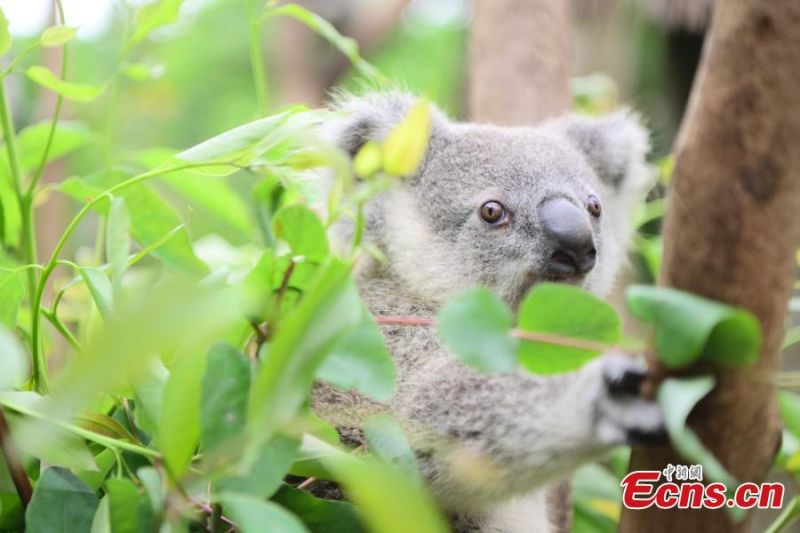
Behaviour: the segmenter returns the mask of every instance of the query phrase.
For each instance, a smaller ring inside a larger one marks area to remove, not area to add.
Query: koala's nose
[[[545,231],[553,243],[554,250],[549,259],[549,266],[553,273],[565,275],[580,274],[585,274],[594,267],[596,260],[596,251],[593,240],[592,231],[587,212],[564,198],[548,199],[540,205],[539,212],[540,220]]]

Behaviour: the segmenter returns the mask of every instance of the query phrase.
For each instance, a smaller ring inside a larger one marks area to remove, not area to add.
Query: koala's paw
[[[668,441],[662,411],[654,401],[642,397],[640,390],[643,382],[647,376],[646,368],[642,362],[621,354],[606,354],[599,361],[602,383],[599,401],[596,405],[596,419],[598,435],[602,441],[612,444],[659,444]]]

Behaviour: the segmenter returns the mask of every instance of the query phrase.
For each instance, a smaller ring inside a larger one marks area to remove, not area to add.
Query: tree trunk
[[[531,125],[545,118],[568,111],[571,103],[570,80],[572,69],[572,32],[569,0],[475,0],[469,47],[469,82],[467,106],[471,121],[490,122],[502,125]]]
[[[777,369],[787,307],[795,272],[795,252],[800,242],[800,109],[796,104],[800,82],[800,3],[796,0],[723,0],[717,9],[683,127],[677,141],[674,181],[666,223],[662,284],[749,309],[760,319],[765,341],[757,364],[745,369],[718,371],[718,386],[695,410],[689,424],[738,481],[760,481],[767,473],[780,444],[780,423],[773,378]],[[621,532],[744,532],[749,523],[732,524],[725,510],[660,510],[654,507],[643,511],[624,510],[620,528]],[[631,470],[661,470],[667,463],[686,464],[674,450],[667,447],[634,449]],[[651,361],[659,376],[668,372]],[[710,372],[708,367],[693,372]]]

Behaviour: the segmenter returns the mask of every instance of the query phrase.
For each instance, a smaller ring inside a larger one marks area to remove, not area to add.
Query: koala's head
[[[602,296],[610,289],[627,250],[632,210],[646,192],[651,174],[644,160],[649,148],[648,134],[633,114],[624,110],[602,118],[569,116],[543,123],[537,127],[511,128],[453,122],[433,108],[430,144],[418,172],[368,204],[365,238],[388,256],[387,274],[399,278],[409,292],[436,306],[463,288],[484,285],[515,307],[535,282],[556,281],[578,284]],[[343,116],[326,126],[326,133],[352,156],[368,140],[384,138],[404,117],[416,99],[401,93],[376,93],[362,97],[343,99],[338,106]]]

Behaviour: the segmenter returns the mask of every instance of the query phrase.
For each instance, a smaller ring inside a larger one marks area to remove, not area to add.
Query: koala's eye
[[[596,218],[600,217],[602,209],[599,199],[593,195],[589,195],[586,201],[587,209],[592,216]]]
[[[495,224],[502,221],[506,218],[507,212],[505,207],[497,201],[488,201],[483,204],[480,209],[480,215],[483,220],[489,223]]]

